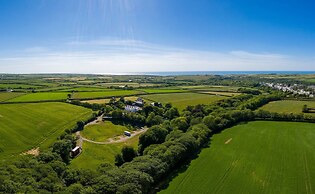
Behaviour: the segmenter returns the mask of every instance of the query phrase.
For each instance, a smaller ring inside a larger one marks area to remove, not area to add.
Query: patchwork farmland
[[[160,102],[165,104],[166,103],[172,103],[173,106],[179,108],[177,109],[182,110],[185,108],[190,105],[193,106],[199,104],[210,104],[214,102],[225,98],[226,97],[205,94],[193,93],[173,93],[171,94],[161,94],[143,95],[142,97],[150,101]]]

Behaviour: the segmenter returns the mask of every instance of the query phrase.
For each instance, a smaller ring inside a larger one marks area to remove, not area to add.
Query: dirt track
[[[135,136],[139,134],[141,134],[147,131],[148,129],[149,128],[145,128],[136,131],[132,133],[130,137],[123,135],[113,138],[106,139],[108,140],[104,142],[99,142],[87,139],[81,136],[80,131],[76,132],[76,134],[78,138],[78,146],[82,146],[83,141],[84,141],[96,144],[110,144],[121,143],[126,141]]]

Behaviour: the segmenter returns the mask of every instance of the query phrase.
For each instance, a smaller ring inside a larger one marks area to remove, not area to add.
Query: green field
[[[213,137],[209,148],[204,148],[197,159],[193,160],[187,170],[181,173],[170,182],[169,187],[160,193],[237,193],[283,193],[287,194],[294,193],[306,193],[310,194],[315,192],[315,124],[306,123],[276,122],[258,121],[244,124],[228,129]]]
[[[230,97],[241,95],[243,93],[228,92],[200,92],[206,94],[218,95]]]
[[[148,94],[153,93],[176,93],[183,92],[187,92],[187,90],[179,89],[160,89],[156,88],[158,89],[144,89],[140,90],[145,92],[146,93],[150,93]]]
[[[0,102],[6,101],[17,97],[23,95],[24,95],[24,93],[10,92],[0,92]]]
[[[96,92],[80,92],[74,93],[73,98],[76,99],[80,99],[99,98],[106,97],[117,96],[121,96],[132,95],[140,93],[139,91],[133,90],[110,90],[112,91]]]
[[[81,101],[81,102],[93,104],[104,104],[109,103],[111,99],[109,98],[105,99],[101,99],[87,100]]]
[[[61,90],[59,91],[66,92],[71,92],[73,91],[84,92],[93,91],[91,92],[96,91],[112,91],[111,89],[99,87],[72,87],[74,88],[69,88]]]
[[[161,84],[149,83],[143,83],[127,82],[118,82],[114,83],[99,83],[96,85],[107,87],[115,86],[113,87],[125,86],[127,85],[133,87],[133,88],[146,87],[158,86]]]
[[[99,122],[99,123],[86,126],[82,132],[81,131],[82,136],[86,138],[94,141],[103,142],[110,138],[117,136],[123,135],[124,130],[125,131],[130,131],[124,126],[120,125],[116,125],[109,121],[104,121],[106,122]]]
[[[226,97],[205,94],[193,93],[174,93],[172,94],[161,94],[143,95],[142,97],[151,101],[166,103],[170,102],[173,106],[179,108],[177,109],[182,110],[185,108],[189,105],[205,104],[209,104],[215,101],[220,100],[225,98]]]
[[[84,120],[91,116],[92,112],[91,110],[85,108],[64,103],[30,103],[26,104],[4,104],[0,105],[0,157],[17,154],[35,147],[47,148],[52,143],[63,133],[65,129],[70,129],[80,120]]]
[[[17,83],[17,84],[6,83],[2,83],[1,85],[0,83],[0,89],[9,89],[7,88],[14,89],[26,89],[31,88],[33,89],[43,87],[45,86],[31,85],[25,84],[21,84]]]
[[[287,113],[302,113],[302,109],[304,105],[307,105],[309,109],[310,108],[315,108],[315,101],[305,101],[287,100],[283,100],[281,101],[277,101],[271,102],[264,106],[260,108],[260,109],[272,112]],[[306,114],[315,116],[315,113],[306,113]]]
[[[41,92],[37,93],[31,93],[21,96],[14,98],[8,101],[11,102],[28,102],[45,101],[63,100],[67,99],[67,95],[70,93],[62,92]]]
[[[199,85],[195,86],[182,86],[182,88],[191,90],[202,91],[214,91],[231,92],[238,92],[236,91],[240,88],[239,87],[229,86],[218,86],[214,85],[210,86],[204,85]]]
[[[82,152],[78,157],[71,161],[70,167],[76,168],[78,169],[82,168],[83,169],[88,169],[95,170],[100,164],[105,163],[109,163],[113,165],[114,165],[115,161],[115,155],[121,152],[122,147],[126,145],[127,146],[131,146],[137,149],[138,142],[140,134],[136,136],[131,138],[127,141],[123,143],[119,143],[113,144],[102,145],[86,142],[83,143],[83,150]]]

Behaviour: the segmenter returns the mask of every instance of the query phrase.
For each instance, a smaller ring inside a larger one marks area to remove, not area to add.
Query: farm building
[[[141,107],[136,106],[126,105],[125,108],[126,111],[131,112],[137,112],[143,109],[139,108]]]
[[[152,101],[151,106],[162,107],[162,103],[158,102],[153,102]]]
[[[143,105],[144,107],[144,100],[143,99],[139,97],[134,103],[134,105],[142,107]]]

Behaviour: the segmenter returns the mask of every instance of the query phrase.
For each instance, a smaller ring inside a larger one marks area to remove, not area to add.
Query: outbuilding
[[[78,146],[77,146],[71,150],[70,155],[73,159],[74,158],[79,155],[82,151],[82,147]]]

